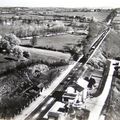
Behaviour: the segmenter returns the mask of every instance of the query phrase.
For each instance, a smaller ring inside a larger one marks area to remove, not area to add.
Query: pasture
[[[35,46],[36,47],[47,48],[45,49],[49,48],[55,50],[60,50],[64,51],[64,50],[66,46],[69,47],[76,45],[82,41],[85,37],[83,34],[83,36],[77,35],[65,34],[63,35],[59,35],[46,37],[42,37],[38,38],[37,43]],[[25,39],[27,40],[20,40],[22,41],[22,45],[30,45],[30,40]]]
[[[40,60],[47,61],[48,63],[51,62],[49,63],[56,62],[60,62],[58,61],[63,60],[68,61],[71,55],[68,53],[64,53],[56,51],[45,50],[33,48],[21,47],[23,50],[23,51],[27,51],[30,52],[31,56],[30,60],[31,59]]]
[[[93,17],[99,21],[101,22],[105,20],[105,19],[110,13],[111,12],[107,12],[103,11],[105,12],[66,12],[56,13],[54,14],[61,15],[74,16],[82,16],[89,17]]]

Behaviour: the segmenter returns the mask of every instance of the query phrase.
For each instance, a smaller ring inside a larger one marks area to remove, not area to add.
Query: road
[[[84,108],[90,111],[90,114],[88,120],[99,120],[100,115],[105,104],[107,97],[108,97],[111,86],[113,74],[114,72],[114,65],[112,64],[116,63],[116,61],[110,60],[111,61],[109,73],[104,87],[103,91],[100,96],[92,98],[87,99],[85,103],[83,108],[86,107]]]
[[[37,100],[33,102],[28,106],[30,107],[25,108],[21,113],[21,114],[14,117],[14,120],[31,120],[31,116],[34,116],[34,112],[43,102],[44,101],[59,87],[60,83],[66,81],[64,80],[68,79],[70,73],[71,75],[71,72],[75,72],[73,73],[77,72],[76,67],[77,69],[80,61],[83,57],[83,56],[82,54],[79,58],[74,64],[70,65],[69,66],[66,70],[62,72],[62,73],[58,78],[54,80],[50,86],[41,93],[41,96],[36,99]],[[90,60],[91,58],[102,43],[107,35],[109,33],[110,29],[105,29],[98,39],[93,45],[90,49],[92,52],[91,51],[89,55],[88,56],[87,61],[86,59],[85,64],[82,64],[85,66],[89,59]],[[83,68],[81,67],[81,65],[79,69]],[[86,72],[84,71],[86,70],[82,71],[82,72]],[[94,50],[93,47],[93,46],[94,46]]]

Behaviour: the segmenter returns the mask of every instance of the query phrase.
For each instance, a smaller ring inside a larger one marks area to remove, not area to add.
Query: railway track
[[[85,71],[84,67],[86,66],[89,61],[93,56],[100,46],[108,34],[110,30],[109,26],[108,28],[103,31],[100,35],[98,39],[92,44],[89,50],[89,53],[85,55],[81,55],[77,61],[72,65],[71,66],[68,70],[63,73],[64,74],[61,78],[56,81],[58,82],[53,82],[50,87],[49,89],[48,87],[48,92],[46,89],[45,95],[41,97],[39,104],[40,105],[35,106],[29,114],[25,115],[23,114],[22,118],[25,120],[42,120],[43,115],[49,110],[50,106],[54,103],[55,99],[53,99],[52,95],[61,85],[63,86],[63,90],[67,88],[67,87],[70,83],[71,82],[72,82],[74,78],[71,78],[76,75],[77,76],[81,76]],[[22,120],[18,118],[20,118],[20,116],[19,116],[14,119],[15,120]],[[51,102],[47,102],[49,101],[51,100]],[[79,73],[79,74],[76,73],[80,72]]]

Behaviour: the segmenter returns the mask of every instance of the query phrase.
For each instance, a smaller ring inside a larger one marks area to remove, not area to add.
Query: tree
[[[0,49],[3,50],[4,50],[8,53],[12,52],[11,51],[15,46],[20,44],[21,42],[19,38],[18,38],[13,34],[6,34],[1,38],[0,43]]]
[[[37,43],[37,37],[33,35],[33,36],[30,42],[31,42],[32,47],[34,47]]]
[[[5,96],[1,98],[0,111],[1,109],[0,114],[1,112],[3,116],[1,117],[8,118],[15,116],[13,115],[15,114],[19,111],[18,110],[22,108],[23,104],[24,103],[22,103],[24,99],[20,96],[16,96],[12,97]]]
[[[11,46],[9,42],[4,39],[1,39],[0,42],[0,52],[3,52],[4,49],[6,52],[7,53],[9,53],[11,48]]]
[[[28,58],[30,57],[30,53],[28,51],[24,51],[23,53],[23,57]]]
[[[6,54],[7,52],[8,54],[13,53],[10,55],[16,56],[14,57],[21,58],[23,56],[23,52],[21,48],[20,49],[19,45],[21,42],[19,38],[18,38],[13,34],[6,34],[1,38],[0,43],[0,49],[3,53],[4,50]]]
[[[13,34],[4,34],[6,35],[2,38],[7,41],[8,41],[11,46],[11,47],[15,45],[19,45],[21,42],[19,38],[18,38]]]
[[[13,55],[18,58],[21,58],[23,56],[23,52],[21,48],[17,46],[16,45],[13,49]]]
[[[75,53],[73,56],[73,60],[77,61],[79,57],[78,53]]]

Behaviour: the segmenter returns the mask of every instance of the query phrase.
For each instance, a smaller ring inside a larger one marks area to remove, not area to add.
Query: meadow
[[[74,16],[82,16],[89,17],[93,17],[99,21],[101,22],[105,20],[105,18],[111,13],[109,12],[63,12],[59,13],[54,13],[60,15]]]
[[[85,37],[83,34],[83,36],[77,35],[66,34],[62,35],[59,35],[46,37],[42,37],[38,38],[37,42],[35,46],[36,47],[43,48],[47,48],[45,49],[49,48],[55,50],[57,50],[62,51],[62,50],[64,51],[66,46],[69,47],[75,46],[76,45],[80,43]],[[29,45],[31,44],[29,39],[27,40],[28,39],[24,40],[26,39],[22,40],[20,41],[22,41],[22,45]]]

